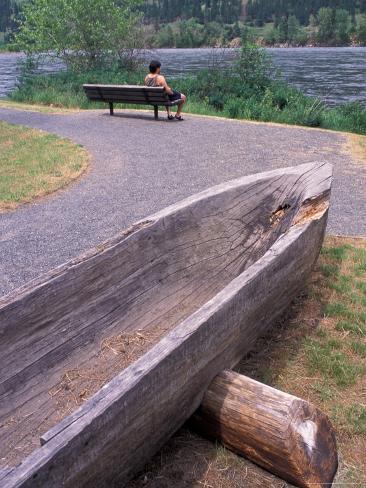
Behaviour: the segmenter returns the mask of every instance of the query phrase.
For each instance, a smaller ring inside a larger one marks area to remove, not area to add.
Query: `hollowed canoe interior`
[[[286,174],[228,188],[175,209],[163,217],[136,226],[124,235],[109,242],[76,261],[58,269],[0,302],[0,363],[1,373],[0,396],[0,467],[13,466],[38,447],[40,436],[74,410],[114,376],[142,355],[165,334],[211,299],[231,281],[262,256],[277,239],[293,225],[302,203],[298,175]]]

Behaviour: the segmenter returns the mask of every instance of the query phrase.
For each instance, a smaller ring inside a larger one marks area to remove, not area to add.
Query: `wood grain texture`
[[[253,461],[264,468],[299,487],[308,488],[321,488],[331,485],[337,470],[338,461],[335,434],[327,416],[314,406],[308,402],[255,381],[232,371],[223,371],[212,382],[204,395],[202,403],[192,419],[192,425],[200,433],[209,438],[220,441],[231,450]]]
[[[12,449],[27,441],[32,454],[6,475],[0,486],[15,487],[61,486],[70,487],[104,487],[119,486],[129,479],[193,413],[201,402],[204,391],[219,372],[234,365],[283,311],[302,287],[320,251],[326,225],[332,170],[330,165],[308,164],[247,177],[220,185],[161,211],[72,262],[61,267],[0,300],[0,458],[11,459]],[[80,408],[59,423],[57,408],[49,394],[65,370],[80,365],[86,368],[95,360],[96,351],[104,338],[124,331],[149,330],[155,327],[162,328],[162,338],[148,353],[124,370]],[[40,435],[45,445],[38,449]]]

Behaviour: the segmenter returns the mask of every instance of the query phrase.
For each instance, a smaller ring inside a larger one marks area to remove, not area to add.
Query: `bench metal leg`
[[[110,115],[113,116],[114,114],[114,110],[113,103],[111,102],[109,102]]]
[[[156,105],[154,105],[154,116],[155,120],[158,120],[158,106]]]

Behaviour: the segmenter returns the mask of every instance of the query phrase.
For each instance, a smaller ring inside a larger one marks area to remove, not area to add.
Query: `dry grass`
[[[340,467],[337,477],[337,486],[366,487],[366,325],[365,321],[366,297],[366,240],[336,237],[329,237],[326,242],[316,268],[312,274],[306,292],[295,301],[287,317],[275,326],[269,334],[258,342],[255,350],[236,368],[242,373],[310,401],[315,404],[329,415],[337,433],[340,456]],[[155,457],[142,474],[129,484],[128,488],[204,488],[214,488],[289,487],[290,485],[221,447],[203,439],[185,428],[180,431]]]
[[[346,150],[351,152],[352,156],[357,160],[364,163],[366,162],[366,136],[363,136],[354,134],[350,134],[346,137],[348,137],[348,143],[346,149]]]
[[[65,372],[58,383],[48,392],[52,398],[58,415],[58,421],[72,413],[89,398],[103,387],[107,383],[123,370],[147,352],[154,345],[158,342],[161,337],[167,330],[163,328],[155,327],[148,331],[140,330],[132,332],[127,332],[104,339],[101,343],[100,348],[96,355],[85,363]]]
[[[0,100],[0,108],[6,108],[25,111],[31,111],[44,113],[51,114],[68,114],[78,112],[80,112],[80,109],[76,109],[64,108],[51,105],[30,104],[8,100]]]
[[[87,152],[80,146],[59,137],[36,130],[0,122],[0,212],[11,210],[23,203],[28,202],[37,197],[45,195],[65,186],[84,172],[88,165],[89,158]]]

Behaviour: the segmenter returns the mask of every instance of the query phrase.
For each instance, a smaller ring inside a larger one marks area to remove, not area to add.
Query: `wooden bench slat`
[[[90,91],[86,94],[90,97],[102,98],[107,99],[117,99],[122,98],[128,100],[150,100],[154,101],[161,102],[169,101],[169,97],[164,94],[133,94],[113,92],[109,92],[99,91],[101,92],[94,91]]]
[[[110,114],[113,115],[113,103],[121,103],[143,105],[154,105],[155,120],[158,118],[158,106],[173,106],[178,104],[181,100],[178,100],[171,102],[163,87],[152,87],[132,85],[107,85],[86,84],[82,85],[87,96],[91,101],[108,103],[110,107]]]
[[[169,99],[156,99],[134,98],[130,98],[124,97],[120,96],[122,97],[103,97],[103,99],[95,97],[94,98],[94,99],[103,101],[107,102],[118,103],[131,103],[138,102],[151,104],[155,104],[159,105],[160,104],[169,103]]]
[[[110,92],[101,92],[100,95],[101,96],[105,98],[120,98],[120,97],[128,99],[144,99],[161,100],[163,101],[168,100],[168,96],[164,94],[151,94],[153,95],[147,94],[130,94],[126,93]],[[95,92],[92,93],[95,94]]]
[[[157,93],[165,93],[165,91],[163,87],[156,87],[142,86],[144,85],[139,86],[109,85],[83,85],[85,90],[95,89],[108,90],[116,90],[126,92],[142,92],[147,91]]]

